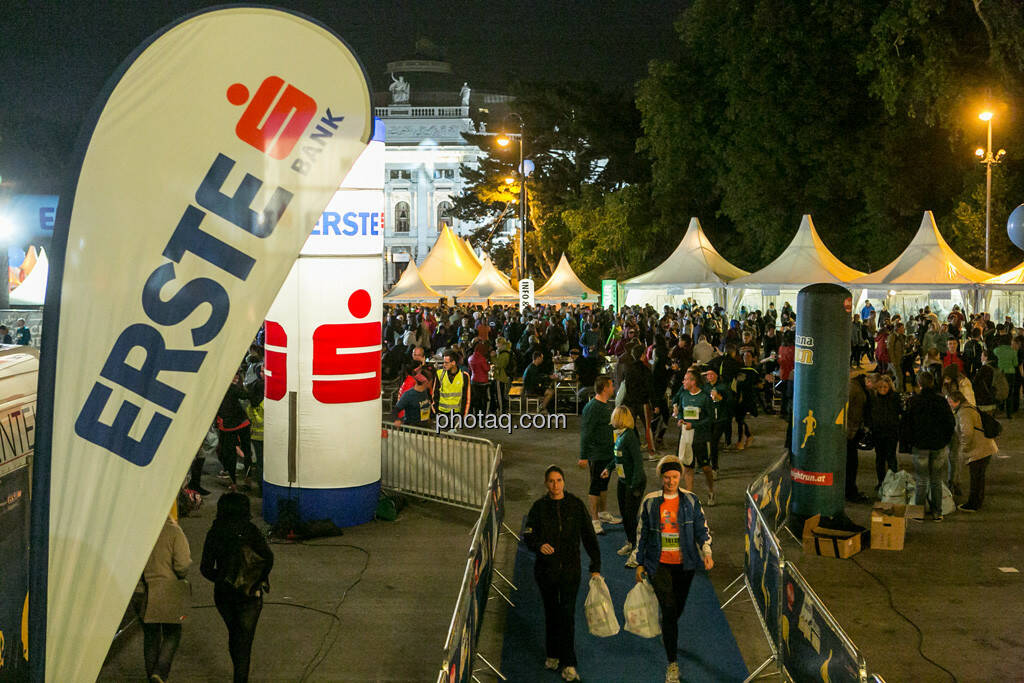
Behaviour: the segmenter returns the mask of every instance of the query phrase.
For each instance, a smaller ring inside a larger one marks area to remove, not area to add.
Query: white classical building
[[[386,132],[385,163],[385,229],[384,278],[386,287],[397,281],[410,259],[421,263],[434,243],[443,224],[447,224],[463,236],[472,226],[453,219],[449,214],[453,198],[463,192],[462,164],[475,165],[484,153],[465,139],[463,133],[485,132],[486,120],[499,120],[507,110],[509,98],[502,94],[477,92],[456,77],[447,61],[417,58],[387,63],[388,91],[375,93],[375,115],[384,121]],[[474,119],[481,122],[479,131],[474,124]]]

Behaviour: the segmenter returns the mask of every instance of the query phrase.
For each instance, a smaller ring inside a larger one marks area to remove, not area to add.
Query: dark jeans
[[[1004,409],[1007,417],[1010,417],[1019,410],[1019,391],[1020,389],[1017,374],[1004,374],[1008,385],[1009,391],[1007,398],[1004,402]]]
[[[535,577],[542,596],[545,618],[545,641],[546,657],[558,659],[562,666],[577,666],[574,644],[576,598],[580,581],[580,574],[552,576],[535,572]]]
[[[683,613],[694,571],[690,570],[684,570],[681,565],[662,564],[658,568],[652,580],[652,585],[661,609],[663,643],[669,663],[675,662],[677,658],[678,642],[678,619]]]
[[[491,413],[498,414],[504,412],[504,407],[509,389],[509,385],[496,380],[492,381],[489,411]]]
[[[847,442],[846,456],[845,497],[849,499],[858,497],[860,495],[857,487],[857,473],[859,462],[859,458],[856,439],[848,439]]]
[[[237,593],[218,585],[215,589],[214,601],[228,631],[228,645],[234,671],[233,683],[244,683],[248,682],[252,645],[263,602],[261,597],[245,597],[239,598]]]
[[[253,480],[257,486],[262,487],[264,462],[264,443],[262,438],[251,440],[252,451],[255,461],[253,468],[249,475]]]
[[[888,470],[896,472],[898,468],[897,454],[898,438],[896,435],[884,435],[877,433],[873,434],[875,444],[876,462],[876,473],[879,487],[882,483]]]
[[[985,490],[985,473],[992,457],[990,456],[968,463],[968,468],[970,476],[970,491],[967,506],[977,509],[981,508],[984,500]]]
[[[240,448],[247,461],[251,457],[250,434],[250,426],[233,431],[219,431],[219,458],[222,466],[229,476],[232,483],[236,483],[236,471],[237,457],[236,446]]]
[[[142,623],[142,627],[144,639],[144,658],[147,677],[158,676],[164,680],[168,679],[173,658],[181,640],[182,630],[181,624],[159,623]]]
[[[746,422],[747,411],[741,407],[738,407],[735,417],[735,421],[737,426],[737,442],[738,444],[743,441],[745,437],[750,437],[751,433],[749,427]]]
[[[617,495],[619,510],[623,520],[623,526],[628,542],[635,547],[637,542],[637,527],[639,506],[645,492],[642,489],[639,494],[634,494],[627,484],[620,479],[617,485]]]
[[[486,383],[471,382],[471,399],[470,412],[474,413],[478,412],[487,413],[489,399],[490,383]]]
[[[719,447],[723,435],[728,435],[731,426],[730,422],[725,422],[715,421],[712,426],[712,435],[710,441],[710,453],[712,470],[719,470]]]

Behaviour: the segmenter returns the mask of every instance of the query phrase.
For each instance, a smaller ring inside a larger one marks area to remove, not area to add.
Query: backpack
[[[257,590],[269,591],[269,586],[266,580],[267,568],[269,561],[261,555],[248,543],[243,541],[240,534],[238,540],[225,562],[220,578],[222,582],[228,585],[237,591],[247,596],[254,596]]]
[[[993,393],[995,400],[999,402],[1006,400],[1009,394],[1009,386],[1004,373],[999,370],[994,368],[992,381]]]
[[[982,431],[985,437],[991,439],[997,438],[1002,433],[1002,425],[993,415],[976,409],[981,419],[982,427],[979,431]]]

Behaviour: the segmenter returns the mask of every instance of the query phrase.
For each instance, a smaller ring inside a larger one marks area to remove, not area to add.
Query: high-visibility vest
[[[456,373],[454,379],[450,379],[448,371],[441,372],[440,393],[438,404],[438,410],[441,412],[458,412],[461,405],[465,387],[465,373],[461,370]]]

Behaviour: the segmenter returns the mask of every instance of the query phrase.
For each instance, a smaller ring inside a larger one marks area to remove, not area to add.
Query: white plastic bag
[[[585,613],[590,634],[600,637],[609,637],[618,634],[620,627],[614,609],[609,590],[602,576],[595,576],[590,579],[590,587],[585,603]]]
[[[644,638],[652,638],[661,635],[659,616],[659,606],[653,588],[647,580],[638,583],[627,594],[623,608],[624,612],[625,630]]]
[[[952,493],[944,482],[942,485],[942,498],[941,507],[943,515],[948,515],[953,513],[956,509],[956,505]]]
[[[677,454],[681,464],[687,467],[694,467],[694,462],[693,445],[695,433],[693,429],[686,430],[684,426],[681,430]]]
[[[881,501],[885,503],[906,504],[913,502],[916,488],[913,476],[908,472],[904,470],[900,470],[896,473],[891,470],[887,472],[880,489],[880,495]]]

